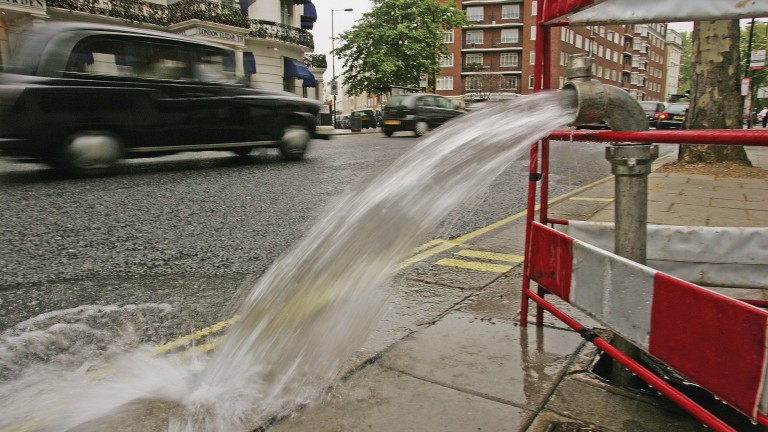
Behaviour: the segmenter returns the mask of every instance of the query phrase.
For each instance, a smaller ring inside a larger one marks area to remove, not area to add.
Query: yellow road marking
[[[579,201],[585,201],[606,202],[611,202],[615,200],[612,198],[607,198],[587,197],[571,197],[570,200]]]
[[[154,351],[155,354],[162,354],[167,352],[188,342],[198,340],[220,331],[232,324],[241,318],[237,315],[229,319],[212,325],[192,333],[166,343],[157,347]]]
[[[450,258],[445,258],[436,262],[436,265],[447,266],[480,271],[496,273],[503,273],[512,269],[514,266],[488,263],[483,262],[459,260]]]
[[[513,262],[518,263],[523,261],[524,257],[520,255],[507,254],[503,253],[490,252],[474,250],[465,249],[455,253],[457,255],[473,258],[478,258],[498,261]]]
[[[459,237],[451,241],[436,239],[417,247],[414,251],[425,250],[403,261],[395,269],[400,270],[437,254],[455,247],[462,247],[467,241],[496,229],[527,214],[527,209],[484,227]],[[214,324],[190,335],[186,335],[162,345],[155,349],[156,354],[165,353],[187,342],[199,339],[215,332],[220,331],[237,321],[240,317],[236,316],[231,319]],[[547,201],[550,205],[569,198],[597,185],[605,182],[615,177],[609,176]],[[481,265],[487,271],[502,273],[507,271],[513,267],[495,264],[475,263],[470,267],[455,265],[456,267],[476,269]],[[444,263],[452,261],[466,263],[471,262],[458,260],[444,259],[436,263],[442,265],[451,265]],[[541,206],[537,204],[534,208],[538,210]],[[497,270],[487,270],[495,266]]]

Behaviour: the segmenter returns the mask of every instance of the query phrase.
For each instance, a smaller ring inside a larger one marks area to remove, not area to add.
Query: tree
[[[741,84],[741,65],[739,49],[739,20],[720,20],[695,22],[692,37],[692,66],[690,104],[685,126],[690,129],[740,129],[742,125],[742,114],[743,102],[740,94]],[[679,162],[686,163],[731,161],[750,164],[743,146],[693,145],[680,145]]]
[[[687,32],[681,32],[681,40],[682,49],[680,61],[680,67],[678,83],[678,93],[683,94],[686,90],[690,90],[691,84],[691,47],[692,43],[691,38],[691,34]]]
[[[493,92],[497,92],[502,88],[503,78],[501,74],[489,73],[484,65],[477,63],[471,63],[466,65],[465,70],[472,73],[466,76],[467,81],[472,80],[476,80],[479,84],[479,90],[474,91],[477,100],[489,100]]]
[[[749,26],[742,30],[741,35],[741,40],[742,71],[748,70],[748,74],[751,79],[750,91],[751,103],[752,108],[759,110],[763,107],[768,105],[768,98],[764,97],[762,99],[758,97],[758,90],[764,87],[768,87],[768,69],[765,68],[749,70],[750,53],[748,53],[750,32],[752,33],[752,50],[764,49],[768,48],[768,23],[758,21],[754,21],[754,29]]]
[[[414,87],[419,86],[419,74],[425,73],[431,76],[440,73],[440,58],[449,52],[444,40],[444,32],[465,25],[467,21],[465,13],[461,10],[437,0],[372,0],[373,8],[350,30],[340,35],[341,44],[334,50],[344,61],[344,82],[350,95],[365,93],[381,93],[381,89],[392,85]]]

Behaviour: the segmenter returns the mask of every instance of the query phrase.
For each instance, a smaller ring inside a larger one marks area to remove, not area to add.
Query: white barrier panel
[[[575,239],[534,221],[531,225],[531,235],[526,256],[526,268],[530,278],[547,290],[572,304],[605,326],[666,364],[687,378],[753,419],[768,412],[768,376],[766,372],[768,355],[768,312],[758,308],[628,260]]]
[[[604,1],[595,1],[596,5],[592,5],[567,17],[571,25],[582,25],[616,23],[639,23],[735,19],[742,18],[758,18],[768,16],[768,2],[762,0],[644,0],[639,8],[637,0],[606,0]]]
[[[768,288],[768,228],[714,227],[696,227],[665,225],[648,225],[647,250],[647,266],[699,285],[718,287],[759,288]],[[561,231],[574,238],[607,251],[614,251],[614,223],[569,221],[569,225],[558,227]]]

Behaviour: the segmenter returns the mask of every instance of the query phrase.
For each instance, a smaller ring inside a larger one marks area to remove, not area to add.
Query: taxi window
[[[117,75],[130,74],[130,68],[125,70],[125,56],[122,42],[117,40],[99,37],[89,37],[82,40],[76,44],[69,56],[65,69],[66,72],[108,75]]]

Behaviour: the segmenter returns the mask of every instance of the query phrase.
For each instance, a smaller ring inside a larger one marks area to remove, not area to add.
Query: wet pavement
[[[536,432],[579,431],[682,432],[707,430],[702,424],[659,394],[614,387],[593,372],[600,352],[552,315],[545,313],[545,326],[519,327],[525,215],[521,213],[456,239],[433,241],[405,264],[389,288],[392,292],[391,306],[376,332],[345,368],[343,377],[319,400],[265,428],[270,431],[284,432],[363,431],[515,431]],[[768,226],[768,183],[763,180],[724,178],[711,176],[652,172],[649,178],[649,223],[712,226]],[[554,199],[550,209],[550,217],[579,220],[613,221],[613,180],[608,178]],[[768,169],[768,149],[754,148],[747,150],[753,163]],[[767,298],[762,290],[719,289],[727,295],[762,299]],[[601,327],[582,313],[561,302],[556,302],[562,309],[587,326]],[[603,335],[610,339],[610,331],[603,330]],[[528,321],[533,324],[533,307]],[[668,162],[662,158],[654,166]]]

